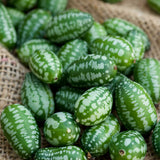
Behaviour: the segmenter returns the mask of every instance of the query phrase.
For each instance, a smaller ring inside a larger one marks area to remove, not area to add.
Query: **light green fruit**
[[[48,50],[36,50],[32,56],[30,57],[29,66],[32,72],[41,80],[46,83],[50,83],[51,84],[55,83],[60,80],[62,73],[62,66],[57,56],[52,51]]]
[[[31,159],[34,155],[36,151],[40,148],[40,134],[39,129],[33,116],[29,110],[25,107],[19,104],[13,104],[4,108],[4,110],[2,111],[0,119],[1,125],[4,135],[5,136],[12,147],[21,158],[26,159]]]
[[[69,113],[65,112],[59,112],[55,113],[50,117],[47,119],[44,125],[44,134],[47,141],[54,146],[65,146],[74,144],[78,139],[80,134],[80,129],[78,125],[74,120],[73,116]]]

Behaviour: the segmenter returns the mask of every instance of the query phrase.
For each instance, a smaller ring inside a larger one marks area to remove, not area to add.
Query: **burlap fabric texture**
[[[125,19],[137,25],[143,29],[148,35],[151,43],[151,49],[145,55],[145,57],[152,57],[156,58],[160,60],[160,16],[155,13],[151,10],[149,8],[145,0],[124,0],[121,2],[113,5],[105,3],[101,1],[95,0],[69,0],[68,8],[76,8],[81,10],[87,12],[91,13],[95,19],[101,23],[108,18],[117,17]],[[25,74],[28,70],[19,62],[17,58],[16,58],[4,48],[0,47],[0,113],[3,108],[7,105],[15,103],[20,103],[20,90]],[[1,128],[0,130],[0,160],[20,160],[20,159],[11,148],[6,139],[3,135]],[[147,154],[145,160],[156,160],[160,159],[155,154],[152,147],[151,142],[151,136],[146,138],[148,149]],[[46,146],[48,145],[42,137],[42,147]],[[158,106],[157,111],[160,120],[160,108]],[[104,156],[101,158],[97,160],[104,159],[108,160],[108,156]]]

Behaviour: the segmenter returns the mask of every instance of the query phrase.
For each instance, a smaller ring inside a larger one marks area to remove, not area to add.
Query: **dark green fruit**
[[[48,85],[42,82],[30,72],[26,74],[25,79],[22,86],[21,91],[21,98],[22,104],[30,110],[38,122],[42,122],[46,120],[52,113],[53,115],[54,110],[54,106],[53,95],[51,90]]]
[[[2,129],[5,136],[10,144],[19,156],[24,159],[31,159],[35,153],[40,147],[40,134],[39,129],[33,116],[29,110],[25,107],[19,104],[12,104],[12,105],[5,107],[6,108],[2,111],[0,120]]]
[[[93,87],[84,92],[75,103],[75,113],[76,121],[81,124],[87,126],[92,126],[98,124],[103,121],[108,117],[111,112],[113,100],[112,99],[112,95],[108,89],[109,88],[103,87]]]
[[[141,85],[137,83],[132,81],[126,77],[125,76],[121,76],[121,80],[120,80],[119,84],[117,84],[115,91],[115,101],[117,113],[121,121],[127,129],[139,131],[141,134],[145,134],[152,130],[154,127],[157,121],[157,115],[155,107],[149,95],[146,91]]]
[[[82,147],[87,154],[88,152],[93,156],[98,156],[103,155],[108,152],[108,147],[112,138],[115,134],[119,133],[120,129],[120,126],[117,119],[112,115],[111,115],[103,122],[88,129],[82,134],[81,141]]]
[[[116,3],[121,1],[123,0],[102,0],[105,2],[112,3]]]
[[[111,141],[109,147],[110,156],[112,160],[144,160],[147,150],[147,146],[145,141],[141,134],[139,132],[130,130],[131,131],[125,131],[115,135]]]
[[[146,58],[148,59],[143,59],[138,62],[135,66],[134,71],[134,79],[136,82],[140,84],[144,87],[151,97],[154,103],[157,104],[160,102],[160,62],[158,60],[151,58]]]
[[[51,148],[45,148],[39,149],[37,153],[35,155],[35,160],[87,160],[86,156],[85,155],[85,154],[82,149],[76,146],[65,146],[67,147]]]
[[[156,12],[160,14],[160,0],[148,0],[148,4],[150,7],[152,9]]]
[[[77,141],[79,137],[80,133],[80,129],[78,125],[74,120],[73,116],[69,113],[65,112],[58,112],[56,113],[55,113],[50,117],[47,119],[44,125],[44,134],[47,141],[54,146],[64,146],[71,145]]]
[[[70,64],[68,68],[67,69],[67,81],[74,87],[86,87],[97,86],[106,84],[111,81],[115,77],[117,72],[117,68],[114,62],[106,57],[107,56],[95,55],[87,55],[87,56],[79,58],[79,59]]]
[[[60,43],[78,38],[92,27],[93,23],[93,18],[90,14],[82,12],[78,10],[74,9],[70,9],[70,10],[65,11],[53,17],[52,21],[49,24],[47,31],[47,38],[53,42]]]

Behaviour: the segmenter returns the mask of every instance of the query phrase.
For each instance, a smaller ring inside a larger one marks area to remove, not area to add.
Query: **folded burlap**
[[[140,27],[148,34],[151,44],[151,49],[145,55],[145,57],[152,57],[156,58],[160,60],[160,16],[151,11],[147,5],[145,0],[124,0],[121,2],[113,5],[105,3],[101,1],[95,0],[69,0],[68,8],[76,8],[86,12],[90,12],[97,21],[102,22],[108,18],[117,17],[125,19],[135,24]],[[25,74],[28,70],[19,62],[17,58],[16,58],[4,48],[0,47],[0,113],[3,108],[7,105],[15,103],[20,103],[20,90]],[[3,135],[1,128],[0,129],[0,160],[18,160],[20,159],[12,149]],[[148,149],[147,154],[145,160],[156,160],[160,159],[160,158],[156,157],[152,147],[151,140],[151,135],[146,138]],[[42,137],[42,147],[46,146],[48,145]],[[160,120],[160,108],[158,106],[157,111]],[[109,159],[105,155],[103,159]]]

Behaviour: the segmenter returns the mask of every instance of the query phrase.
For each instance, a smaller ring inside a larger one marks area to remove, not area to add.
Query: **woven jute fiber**
[[[123,0],[122,2],[115,4],[108,4],[98,0],[69,0],[68,8],[76,8],[81,10],[87,12],[91,13],[95,19],[101,23],[108,18],[117,17],[125,19],[135,24],[140,27],[148,34],[151,44],[151,49],[145,55],[145,57],[152,57],[156,58],[160,60],[160,16],[153,12],[148,6],[145,0]],[[0,47],[0,114],[4,107],[10,104],[16,103],[20,103],[20,89],[26,72],[30,71],[24,67],[15,57],[4,48]],[[3,135],[1,128],[0,129],[0,160],[21,160],[12,149]],[[147,154],[145,160],[156,160],[160,159],[155,154],[152,147],[151,140],[151,135],[148,137],[146,137],[146,140],[148,148]],[[49,145],[44,139],[42,135],[42,147]],[[160,119],[160,107],[157,107],[158,119]],[[103,156],[102,158],[98,158],[98,160],[104,159],[109,160],[108,156]]]

